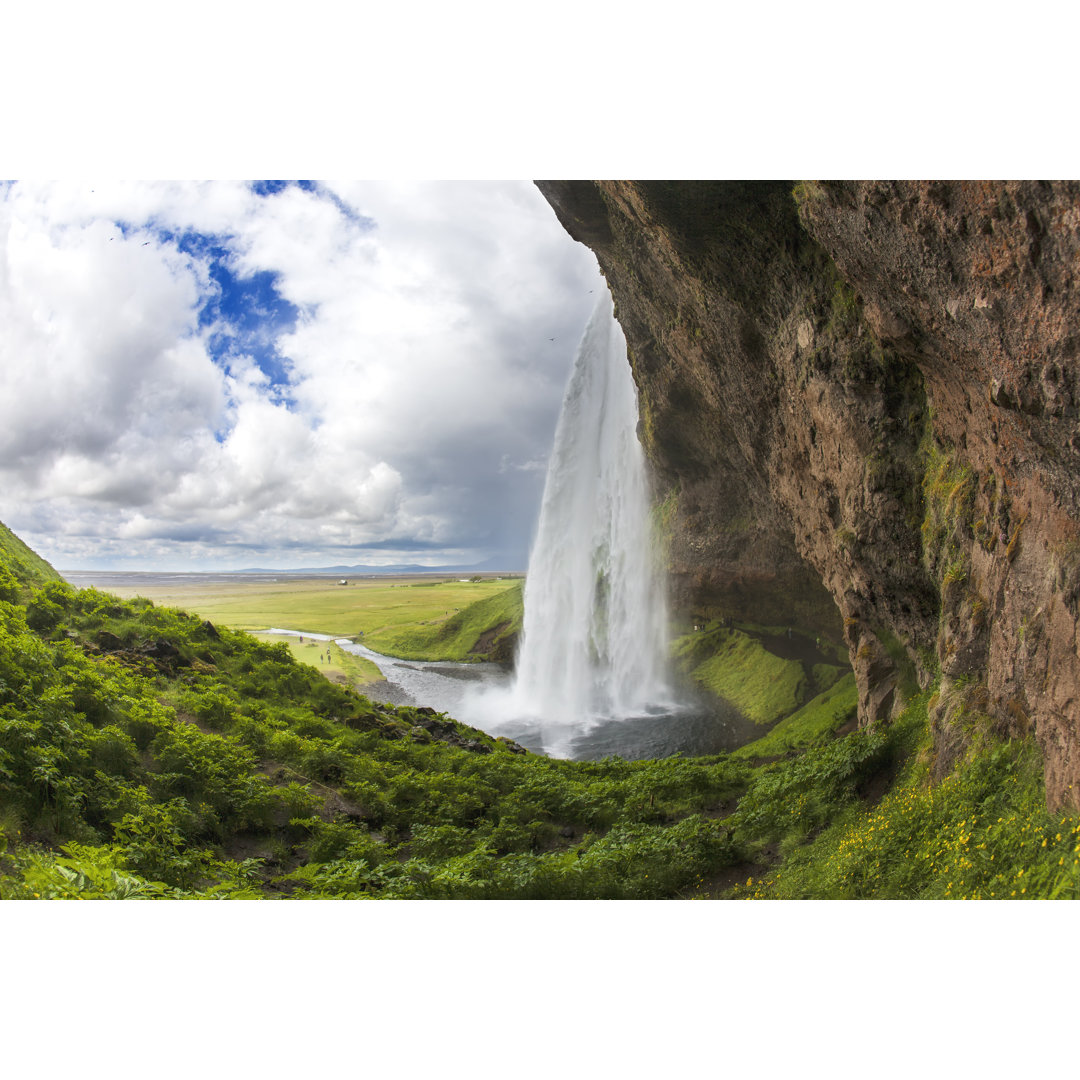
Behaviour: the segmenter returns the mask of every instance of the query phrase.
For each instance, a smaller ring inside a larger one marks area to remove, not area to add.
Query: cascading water
[[[530,559],[524,597],[524,621],[515,681],[509,691],[485,695],[483,724],[474,710],[468,708],[462,718],[490,728],[496,710],[534,724],[548,753],[566,753],[575,734],[603,721],[643,716],[673,707],[666,677],[666,602],[652,537],[646,464],[637,436],[637,395],[627,357],[625,338],[614,316],[612,299],[605,289],[586,328],[564,398],[547,475],[536,541]]]
[[[522,704],[553,727],[573,726],[588,718],[639,715],[668,697],[664,674],[666,646],[666,604],[653,548],[646,464],[637,435],[638,405],[623,334],[615,319],[610,295],[602,296],[584,333],[564,399],[545,487],[536,542],[531,555],[525,590],[524,623],[517,667],[516,691]]]

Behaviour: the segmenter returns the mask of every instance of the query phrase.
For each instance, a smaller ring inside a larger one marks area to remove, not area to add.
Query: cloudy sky
[[[0,519],[60,569],[224,569],[368,563],[472,563],[494,559],[507,570],[525,566],[561,396],[576,346],[602,283],[593,254],[570,239],[532,183],[154,182],[7,183],[0,190]]]

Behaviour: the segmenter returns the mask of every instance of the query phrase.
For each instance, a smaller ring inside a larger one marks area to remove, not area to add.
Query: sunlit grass
[[[950,776],[932,785],[925,752],[930,742],[924,695],[892,730],[889,737],[907,753],[906,763],[877,805],[852,804],[839,813],[819,836],[790,854],[775,871],[736,888],[735,896],[751,898],[881,898],[960,899],[1080,898],[1080,818],[1075,814],[1051,814],[1046,809],[1039,750],[1031,740],[992,742],[973,750]]]
[[[805,699],[807,683],[802,664],[798,660],[785,659],[770,652],[759,641],[740,630],[710,627],[707,633],[685,635],[673,643],[673,654],[687,673],[712,693],[732,703],[747,718],[760,725],[768,725],[797,710]]]
[[[748,758],[773,756],[814,745],[855,717],[858,697],[854,674],[850,672],[836,684],[810,701],[796,712],[782,720],[763,737],[736,750],[735,756]]]
[[[273,644],[284,643],[295,659],[316,668],[320,673],[334,681],[344,681],[360,689],[382,679],[382,673],[372,661],[346,652],[331,641],[316,641],[308,637],[302,641],[297,637],[259,633],[253,633],[254,638]]]
[[[364,643],[377,651],[409,659],[438,659],[464,661],[475,658],[477,652],[490,653],[494,647],[498,659],[510,660],[507,648],[498,649],[498,639],[504,639],[520,630],[523,613],[521,581],[508,586],[503,581],[503,589],[495,594],[476,600],[448,617],[402,624],[365,635]]]
[[[264,630],[271,627],[375,640],[402,628],[441,623],[471,604],[507,590],[513,584],[505,580],[414,582],[352,581],[345,587],[327,578],[216,583],[211,586],[196,584],[184,587],[168,586],[143,586],[110,590],[124,599],[142,595],[158,604],[181,608],[219,625],[245,630]]]

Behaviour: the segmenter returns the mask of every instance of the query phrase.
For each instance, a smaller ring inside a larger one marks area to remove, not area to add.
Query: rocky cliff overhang
[[[1080,805],[1080,298],[1075,277],[1080,251],[1080,184],[1069,182],[714,182],[544,181],[538,184],[568,232],[594,250],[617,303],[641,397],[643,442],[656,470],[678,601],[685,607],[763,615],[822,627],[838,619],[858,678],[862,724],[887,720],[913,686],[942,677],[933,715],[938,771],[944,772],[980,725],[1011,736],[1033,733],[1043,750],[1049,806]]]

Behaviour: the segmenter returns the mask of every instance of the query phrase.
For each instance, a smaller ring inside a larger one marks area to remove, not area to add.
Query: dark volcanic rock
[[[901,703],[904,686],[943,674],[935,720],[939,770],[944,771],[965,743],[955,718],[961,708],[1003,732],[1035,732],[1044,753],[1049,805],[1080,804],[1080,363],[1080,294],[1074,277],[1080,254],[1080,185],[1073,183],[818,183],[553,181],[538,184],[571,235],[592,246],[612,290],[641,397],[641,435],[658,477],[657,499],[667,528],[676,604],[692,614],[743,616],[843,632],[857,676],[861,723],[887,718]]]
[[[164,639],[155,639],[139,645],[136,651],[145,656],[162,660],[173,660],[180,655],[179,650],[174,644]]]

